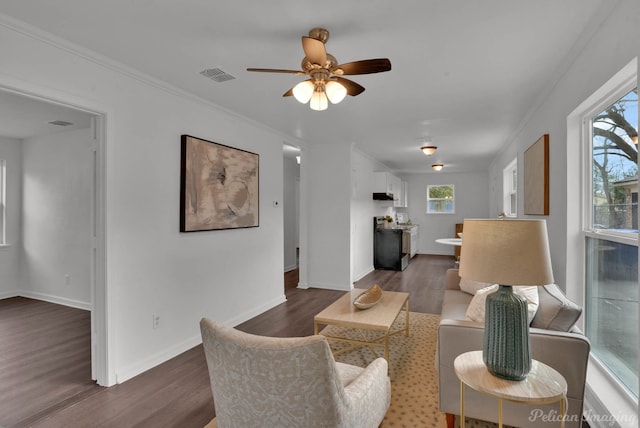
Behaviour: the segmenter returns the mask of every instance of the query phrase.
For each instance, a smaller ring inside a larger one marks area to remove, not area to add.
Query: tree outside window
[[[427,188],[427,213],[440,213],[451,214],[455,213],[455,185],[429,185]]]

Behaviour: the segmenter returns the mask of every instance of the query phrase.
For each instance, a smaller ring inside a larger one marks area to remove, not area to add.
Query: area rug
[[[445,414],[438,411],[438,375],[435,366],[435,359],[437,332],[440,319],[439,315],[410,312],[410,334],[408,338],[401,332],[390,337],[390,369],[389,373],[392,389],[390,407],[381,425],[383,427],[446,428]],[[343,351],[353,345],[344,342],[330,341],[331,348],[334,352],[336,361],[364,367],[379,356],[383,356],[383,348],[364,346],[347,352]],[[332,326],[328,326],[321,332],[330,335],[355,339],[362,338],[361,334],[378,334]],[[483,428],[495,428],[497,424],[466,418],[466,427]],[[402,311],[391,330],[401,329],[406,319]],[[456,426],[460,425],[456,416]]]

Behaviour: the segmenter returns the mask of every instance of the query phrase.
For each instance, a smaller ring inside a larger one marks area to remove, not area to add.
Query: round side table
[[[479,392],[498,399],[498,426],[502,428],[503,424],[502,401],[505,400],[513,402],[529,404],[547,404],[560,402],[560,423],[563,428],[566,410],[566,404],[567,382],[561,374],[547,365],[536,360],[532,360],[532,367],[530,372],[523,381],[514,381],[498,378],[490,373],[483,362],[482,351],[471,351],[459,355],[454,362],[454,370],[461,383],[460,390],[460,427],[464,428],[464,389],[465,385]]]

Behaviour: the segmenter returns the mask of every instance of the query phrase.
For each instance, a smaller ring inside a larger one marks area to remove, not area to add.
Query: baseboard
[[[369,265],[366,270],[362,271],[360,274],[356,274],[355,279],[354,277],[354,282],[356,282],[360,280],[370,273],[374,271],[375,270],[373,265]]]
[[[116,383],[122,383],[153,368],[202,343],[201,335],[196,335],[186,340],[164,349],[164,350],[142,360],[124,367],[116,372]],[[226,325],[235,326],[244,322],[286,301],[284,294],[260,306],[228,320],[222,322]]]
[[[274,307],[282,303],[286,302],[286,297],[283,293],[282,295],[248,311],[225,321],[223,321],[225,325],[235,326],[244,322],[256,316],[261,314]]]
[[[4,296],[3,294],[0,294],[0,298],[17,297],[23,297],[38,300],[44,301],[61,305],[89,311],[93,309],[91,303],[50,295],[49,294],[36,292],[24,290],[19,290],[15,292],[11,292],[11,295]]]
[[[316,288],[333,290],[346,291],[350,291],[352,288],[350,284],[341,284],[321,283],[308,283],[306,287],[304,288]]]
[[[288,272],[292,271],[298,268],[298,266],[296,265],[291,265],[284,268],[284,270],[285,273]]]
[[[202,343],[201,336],[197,335],[164,350],[134,364],[128,365],[121,369],[116,371],[116,383],[120,384],[153,368]]]
[[[14,290],[10,291],[0,292],[0,299],[5,299],[10,298],[22,296],[21,295],[19,291],[20,290]]]

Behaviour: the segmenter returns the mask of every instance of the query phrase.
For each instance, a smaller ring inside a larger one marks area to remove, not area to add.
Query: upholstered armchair
[[[379,357],[365,368],[335,362],[327,341],[323,336],[314,336],[294,338],[281,338],[257,336],[224,326],[205,317],[200,323],[202,337],[214,399],[217,426],[221,428],[234,427],[250,428],[255,427],[377,427],[382,421],[390,403],[390,382],[387,372],[387,361]]]

